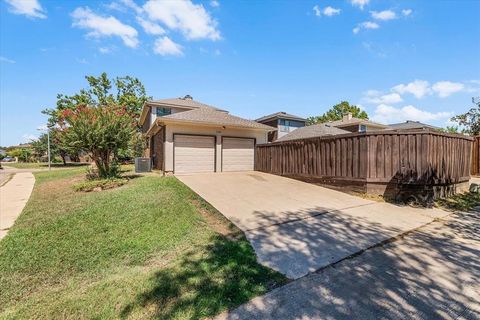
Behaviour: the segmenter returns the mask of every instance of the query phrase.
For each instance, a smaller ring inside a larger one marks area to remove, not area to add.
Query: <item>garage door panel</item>
[[[208,136],[199,136],[175,135],[174,142],[175,164],[174,173],[184,173],[207,172],[214,172],[215,168],[215,138]]]
[[[253,170],[254,166],[254,139],[242,138],[223,138],[222,157],[222,171],[248,171]]]

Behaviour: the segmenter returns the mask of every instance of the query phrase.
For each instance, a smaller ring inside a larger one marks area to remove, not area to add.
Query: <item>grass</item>
[[[11,167],[19,169],[48,169],[48,163],[41,162],[39,163],[25,163],[21,162],[15,163],[10,162],[6,162],[1,164],[4,166]],[[72,162],[65,165],[62,163],[51,163],[51,167],[54,168],[69,168],[73,167],[86,166],[90,164],[86,163],[76,163]]]
[[[475,207],[480,206],[480,193],[467,192],[466,193],[458,194],[451,196],[447,198],[441,199],[436,200],[435,205],[442,208],[449,210],[456,211],[470,211]]]
[[[0,318],[10,319],[25,318],[58,318],[67,319],[90,318],[124,318],[195,319],[213,316],[228,308],[232,308],[285,282],[284,276],[258,264],[253,250],[243,234],[226,220],[215,210],[174,177],[147,176],[134,179],[122,187],[93,193],[77,193],[72,186],[83,179],[85,168],[37,173],[34,191],[26,207],[8,234],[0,243]]]

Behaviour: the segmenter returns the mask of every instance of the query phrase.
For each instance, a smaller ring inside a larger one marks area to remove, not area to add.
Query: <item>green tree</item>
[[[79,106],[97,106],[116,105],[125,107],[128,113],[136,120],[139,118],[144,102],[151,98],[146,95],[146,91],[144,86],[139,79],[130,76],[118,77],[110,80],[105,72],[98,77],[90,76],[85,77],[89,85],[87,89],[81,89],[79,92],[72,95],[58,94],[57,97],[56,107],[53,109],[46,109],[41,112],[49,116],[49,125],[52,126],[56,125],[64,110],[74,110]]]
[[[459,127],[457,126],[447,126],[444,128],[439,129],[440,132],[455,134],[461,133],[459,131]]]
[[[66,157],[69,156],[73,159],[78,157],[78,151],[62,144],[60,138],[60,129],[56,128],[50,128],[50,151],[52,162],[57,156],[61,158],[64,165],[66,165]],[[34,156],[38,159],[46,156],[48,152],[48,137],[47,133],[42,133],[38,139],[31,142],[32,147]]]
[[[10,150],[9,150],[7,154],[10,156],[18,158],[19,161],[22,162],[29,162],[33,161],[33,153],[31,148],[21,147],[17,147],[19,148],[14,148]]]
[[[344,115],[351,113],[353,117],[364,119],[368,119],[368,116],[366,112],[362,110],[358,107],[354,105],[350,105],[348,101],[343,101],[340,103],[335,105],[329,110],[320,116],[315,116],[307,118],[307,125],[317,124],[326,122],[331,121],[341,120]]]
[[[472,102],[474,106],[467,112],[463,114],[455,116],[451,120],[455,122],[464,127],[464,132],[473,135],[480,135],[480,97],[476,98],[472,98]]]
[[[83,150],[89,153],[95,163],[98,170],[98,177],[105,178],[117,176],[119,172],[115,160],[119,150],[128,148],[132,136],[136,133],[137,129],[136,125],[126,107],[121,107],[114,105],[100,105],[96,107],[86,106],[77,106],[74,110],[68,109],[64,110],[59,118],[59,123],[62,130],[60,132],[60,139],[63,145],[67,145],[77,150]]]

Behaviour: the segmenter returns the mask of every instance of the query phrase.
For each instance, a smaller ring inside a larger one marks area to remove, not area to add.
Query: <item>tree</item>
[[[455,134],[461,133],[459,131],[459,127],[457,126],[447,126],[444,128],[440,128],[439,131],[441,132]]]
[[[60,138],[59,128],[50,128],[50,152],[52,161],[57,156],[61,157],[63,164],[66,165],[66,157],[74,158],[78,157],[78,151],[62,144]],[[38,158],[44,157],[48,152],[48,133],[42,133],[38,139],[31,142],[32,147],[34,155]]]
[[[32,157],[32,152],[31,148],[27,147],[16,147],[18,148],[14,148],[8,151],[8,155],[14,157],[18,158],[19,161],[24,162],[30,162],[33,160]]]
[[[56,125],[64,110],[74,110],[79,106],[99,106],[116,105],[125,107],[127,112],[134,116],[134,120],[138,120],[144,102],[151,98],[147,96],[145,88],[139,79],[130,76],[118,77],[110,80],[105,72],[98,77],[90,76],[85,77],[89,85],[88,89],[82,89],[77,93],[70,96],[62,94],[57,94],[56,108],[43,110],[42,113],[46,114],[50,117],[48,121],[50,126]]]
[[[99,177],[106,178],[117,176],[119,174],[115,160],[116,156],[119,150],[126,149],[129,145],[131,138],[135,133],[137,128],[131,114],[127,112],[127,107],[122,107],[114,105],[100,105],[96,107],[84,106],[78,106],[74,109],[67,109],[63,111],[58,120],[61,130],[59,132],[62,145],[67,145],[76,150],[83,150],[89,153],[96,165]]]
[[[340,103],[335,105],[329,110],[320,116],[316,116],[307,118],[307,125],[322,123],[326,122],[331,121],[341,120],[345,114],[351,113],[353,117],[364,119],[368,119],[368,116],[366,112],[362,110],[358,107],[354,105],[350,105],[348,101],[343,101]]]
[[[474,106],[467,112],[464,114],[458,115],[450,119],[455,122],[464,127],[464,132],[469,134],[473,136],[480,134],[480,97],[472,98],[472,102]]]

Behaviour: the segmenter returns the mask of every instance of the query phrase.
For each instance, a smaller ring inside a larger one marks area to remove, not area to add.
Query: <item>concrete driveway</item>
[[[289,278],[296,279],[402,233],[419,227],[449,213],[437,209],[418,209],[371,201],[322,187],[283,177],[257,172],[242,172],[240,173],[221,173],[186,175],[176,176],[184,183],[221,212],[244,232],[254,248],[260,262],[284,274]]]

